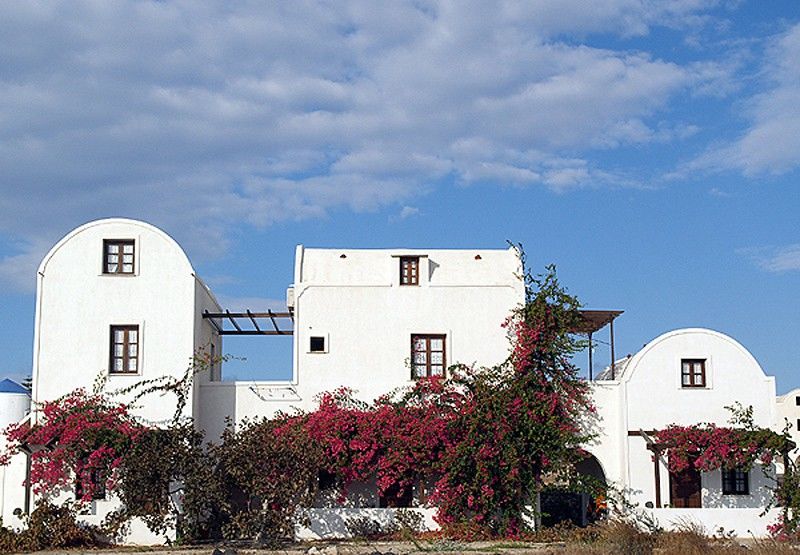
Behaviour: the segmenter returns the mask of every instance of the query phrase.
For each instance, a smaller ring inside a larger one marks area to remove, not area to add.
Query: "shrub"
[[[96,547],[107,545],[98,529],[94,527],[80,524],[76,520],[76,510],[73,504],[67,503],[57,506],[45,500],[39,500],[30,515],[23,517],[24,528],[20,533],[5,527],[0,522],[0,552],[38,551],[45,549]]]

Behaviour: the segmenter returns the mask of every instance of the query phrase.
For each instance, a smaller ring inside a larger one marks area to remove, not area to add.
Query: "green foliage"
[[[125,521],[133,517],[140,517],[154,533],[163,534],[175,526],[179,538],[192,540],[213,537],[215,533],[210,515],[214,507],[220,504],[222,494],[219,482],[214,475],[213,460],[204,450],[202,434],[189,423],[174,423],[168,428],[150,428],[125,455],[119,469],[119,486],[116,492],[122,503],[122,508],[107,524],[111,530],[114,522]]]
[[[215,479],[225,487],[225,502],[220,513],[223,536],[227,539],[254,539],[260,544],[273,545],[294,537],[295,519],[301,508],[311,506],[317,491],[318,474],[323,462],[321,446],[311,439],[300,421],[283,417],[272,420],[245,421],[226,429],[219,444],[210,447],[209,454],[215,462]]]
[[[440,508],[440,520],[445,526],[471,521],[484,528],[490,535],[515,536],[526,531],[531,520],[539,518],[538,512],[529,510],[546,484],[574,484],[574,467],[585,455],[579,448],[593,437],[587,422],[594,412],[588,384],[580,378],[569,358],[585,345],[572,334],[581,320],[578,301],[560,286],[553,267],[549,267],[546,274],[536,277],[525,274],[527,303],[515,312],[508,324],[513,346],[512,355],[504,365],[477,371],[461,368],[454,379],[467,398],[451,425],[456,436],[461,434],[453,449],[445,455],[442,467],[446,473],[431,497]]]
[[[381,493],[406,491],[421,481],[434,484],[429,499],[440,508],[439,522],[462,538],[517,537],[528,532],[530,508],[545,485],[576,486],[574,467],[585,455],[579,448],[593,437],[587,424],[593,413],[588,383],[580,379],[569,358],[586,345],[572,334],[581,321],[578,301],[561,287],[551,266],[543,276],[524,275],[527,302],[516,310],[507,323],[513,349],[507,362],[491,369],[451,368],[451,377],[419,381],[411,390],[383,398],[370,405],[357,402],[345,389],[323,395],[316,412],[230,424],[217,444],[203,445],[202,435],[184,414],[195,374],[216,362],[200,353],[182,376],[147,379],[117,392],[138,400],[147,395],[175,395],[177,409],[170,424],[159,429],[134,423],[126,407],[95,402],[82,422],[105,422],[112,415],[136,432],[129,441],[115,443],[112,475],[107,484],[121,500],[121,508],[104,522],[105,532],[117,536],[131,517],[140,517],[154,532],[164,534],[174,526],[181,541],[192,542],[208,539],[252,540],[260,544],[275,544],[293,537],[296,518],[315,500],[320,469],[335,474],[339,484],[375,478]],[[56,450],[70,447],[68,437],[57,433],[51,438]],[[59,465],[56,484],[69,484],[68,465]],[[408,527],[419,524],[402,515]]]
[[[50,549],[94,547],[106,545],[102,538],[102,534],[98,528],[76,523],[76,507],[70,503],[65,503],[59,506],[45,500],[39,500],[31,514],[23,517],[23,530],[18,532],[5,527],[0,522],[0,552],[4,553]]]

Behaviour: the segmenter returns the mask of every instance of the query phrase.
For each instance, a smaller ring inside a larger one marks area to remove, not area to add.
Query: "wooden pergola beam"
[[[239,335],[244,336],[267,335],[278,335],[282,336],[293,335],[292,326],[294,322],[293,314],[289,312],[273,312],[270,308],[265,312],[254,312],[248,309],[243,312],[232,312],[226,309],[225,311],[212,313],[207,310],[203,311],[202,317],[210,322],[217,334],[221,335]],[[286,320],[285,327],[281,328],[281,320]],[[225,321],[229,323],[226,329]],[[266,327],[264,320],[267,320]]]

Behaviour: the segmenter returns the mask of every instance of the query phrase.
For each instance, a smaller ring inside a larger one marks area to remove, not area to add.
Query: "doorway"
[[[670,472],[670,506],[674,508],[701,508],[701,473],[696,469],[691,461],[689,467],[679,472]]]

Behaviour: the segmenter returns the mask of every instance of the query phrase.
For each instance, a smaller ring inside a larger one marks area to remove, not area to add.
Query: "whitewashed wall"
[[[181,247],[164,232],[146,223],[128,219],[109,219],[91,222],[72,231],[54,246],[41,263],[38,274],[33,365],[33,399],[35,403],[59,398],[79,387],[90,389],[98,376],[107,376],[105,390],[110,392],[144,380],[165,376],[181,377],[192,363],[194,352],[214,342],[221,353],[219,338],[201,316],[203,308],[214,311],[220,309],[211,293],[197,276]],[[110,325],[139,325],[139,372],[132,375],[109,375]],[[103,243],[104,239],[135,240],[135,272],[131,275],[111,275],[103,273]],[[152,395],[137,402],[135,412],[147,421],[156,423],[167,422],[175,412],[175,398]],[[21,494],[24,475],[18,476],[17,465],[6,470],[4,478],[4,511]],[[152,535],[139,520],[132,524],[127,541],[131,543],[161,543],[164,539]],[[93,503],[90,512],[85,518],[88,522],[98,522],[119,503],[113,497]],[[199,384],[209,382],[209,372],[197,374],[197,384],[184,413],[188,416],[198,409]],[[62,492],[62,496],[72,497],[72,492]]]
[[[411,386],[410,354],[412,334],[446,334],[446,364],[460,363],[490,366],[504,361],[509,353],[509,342],[503,324],[513,310],[524,302],[524,286],[519,276],[522,268],[515,250],[365,250],[309,249],[299,246],[296,251],[294,292],[295,298],[295,332],[293,340],[293,378],[284,382],[244,382],[201,385],[201,426],[213,439],[221,430],[224,417],[228,414],[238,421],[245,417],[270,416],[279,410],[314,409],[318,394],[344,386],[354,388],[361,399],[370,401],[397,388]],[[420,256],[421,276],[419,286],[401,286],[399,282],[399,256]],[[309,353],[310,336],[325,336],[326,353]]]
[[[410,340],[412,334],[445,334],[447,362],[489,366],[502,362],[509,355],[509,342],[502,324],[524,300],[524,287],[520,277],[520,262],[515,250],[354,250],[306,249],[301,246],[297,250],[295,268],[295,304],[296,308],[294,381],[298,384],[298,393],[305,403],[318,393],[344,385],[357,389],[364,400],[371,400],[395,388],[411,385]],[[399,256],[420,256],[420,285],[402,287],[399,282]],[[310,336],[327,337],[328,347],[325,353],[309,353]]]
[[[197,278],[184,252],[166,233],[148,224],[131,220],[111,219],[91,222],[74,230],[53,247],[39,266],[35,328],[33,375],[34,379],[33,398],[35,402],[55,399],[79,387],[90,388],[98,375],[108,376],[106,390],[111,391],[147,379],[165,375],[180,376],[190,364],[197,344],[208,340],[208,324],[201,322],[198,301],[204,299],[205,288]],[[138,325],[140,334],[139,372],[134,375],[109,375],[109,331],[110,325]],[[103,239],[131,239],[135,241],[136,267],[133,275],[109,275],[102,272]],[[146,419],[157,422],[168,419],[175,408],[160,398],[145,399],[138,413]]]
[[[671,424],[688,425],[703,423],[728,425],[732,413],[724,408],[738,402],[744,407],[753,406],[755,425],[772,427],[776,419],[775,382],[773,377],[766,376],[757,362],[743,346],[728,336],[711,330],[692,328],[669,332],[651,341],[625,365],[623,374],[614,381],[598,381],[593,384],[602,431],[598,444],[591,449],[603,466],[611,483],[626,492],[630,500],[642,507],[647,503],[655,505],[655,473],[653,460],[644,438],[628,433],[663,429]],[[702,473],[701,509],[653,509],[655,515],[662,514],[664,523],[672,522],[677,515],[700,519],[707,527],[717,521],[737,530],[765,531],[769,520],[760,517],[754,510],[763,508],[770,498],[769,488],[775,483],[757,467],[750,472],[750,495],[722,495],[721,472]],[[681,359],[704,359],[706,363],[706,388],[681,388]],[[669,474],[664,459],[659,461],[661,504],[666,507],[670,504]],[[724,517],[726,510],[737,516]],[[730,526],[734,520],[738,526]]]
[[[800,460],[800,388],[789,391],[776,399],[776,418],[775,427],[776,431],[781,431],[786,428],[790,434],[792,439],[798,448],[794,449],[790,456],[796,465]]]

